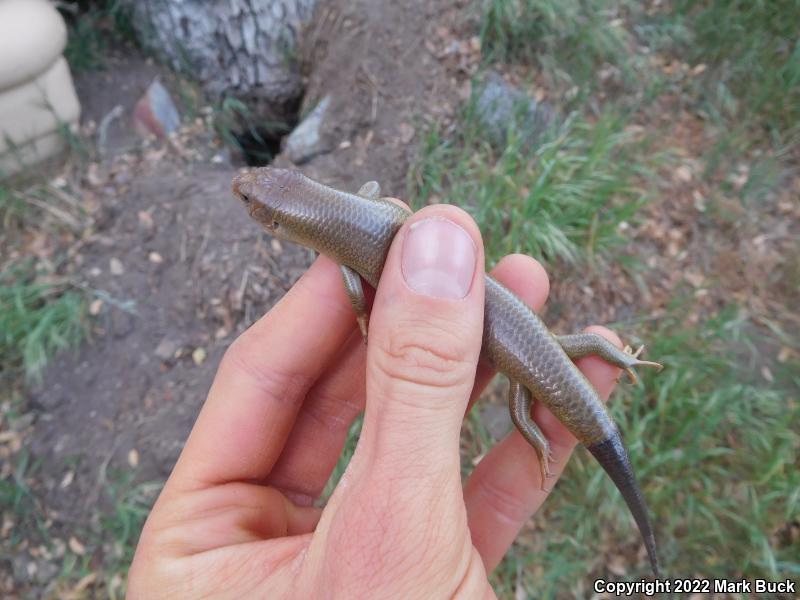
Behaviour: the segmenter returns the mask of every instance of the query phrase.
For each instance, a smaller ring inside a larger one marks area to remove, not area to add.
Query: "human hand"
[[[484,291],[482,239],[468,214],[450,205],[424,208],[410,218],[394,239],[375,298],[366,348],[362,341],[336,265],[322,256],[278,304],[231,345],[222,362],[207,399],[183,451],[144,527],[129,576],[129,598],[188,597],[407,598],[494,597],[486,575],[495,568],[523,525],[545,500],[536,453],[515,430],[488,452],[463,487],[460,479],[459,434],[464,414],[494,374],[478,361],[482,332]],[[501,261],[492,274],[538,311],[544,304],[550,287],[544,269],[531,258],[514,254]],[[362,433],[350,465],[324,509],[313,507],[340,455],[350,423],[365,408]],[[540,404],[533,415],[551,444],[554,475],[560,475],[577,440]],[[576,361],[604,399],[610,394],[620,370],[593,356]],[[619,345],[619,339],[606,329],[593,329]]]

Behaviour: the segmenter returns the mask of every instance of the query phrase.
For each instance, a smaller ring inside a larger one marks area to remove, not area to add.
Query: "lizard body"
[[[485,363],[508,376],[511,383],[509,406],[513,422],[540,457],[543,484],[549,473],[549,444],[530,415],[533,398],[543,403],[591,453],[613,480],[631,511],[642,535],[654,574],[659,572],[654,537],[645,504],[618,429],[593,387],[570,359],[595,354],[626,371],[635,379],[632,366],[661,366],[638,358],[638,354],[620,350],[602,337],[594,334],[555,336],[526,304],[498,282],[486,275],[484,327],[481,357]],[[365,184],[357,194],[346,193],[320,184],[295,171],[265,167],[238,174],[233,181],[233,193],[244,203],[251,217],[273,235],[311,248],[331,258],[341,266],[346,290],[355,310],[362,333],[366,337],[367,317],[360,277],[373,286],[377,286],[392,239],[410,213],[390,200],[379,197],[379,185],[373,181]]]

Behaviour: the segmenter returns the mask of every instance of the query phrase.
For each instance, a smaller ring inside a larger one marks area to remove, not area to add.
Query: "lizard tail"
[[[645,545],[653,573],[656,578],[660,577],[660,572],[656,550],[656,544],[646,505],[640,489],[637,482],[627,453],[618,430],[614,435],[605,441],[586,447],[611,478],[622,495],[637,524]]]

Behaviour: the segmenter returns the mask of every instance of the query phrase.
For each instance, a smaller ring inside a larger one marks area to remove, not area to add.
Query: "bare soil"
[[[157,74],[179,104],[184,89],[167,71],[128,50],[113,58],[107,70],[79,76],[76,81],[83,108],[83,122],[99,125],[116,105],[123,106],[123,115],[108,124],[104,158],[90,167],[89,196],[93,207],[94,229],[73,258],[77,279],[95,294],[90,339],[75,352],[61,354],[50,365],[41,384],[30,391],[30,401],[38,414],[29,447],[41,459],[41,494],[56,531],[90,523],[106,499],[103,492],[114,472],[134,469],[136,482],[162,480],[169,474],[195,419],[226,346],[285,293],[314,257],[305,249],[272,241],[253,226],[228,190],[236,167],[207,131],[194,129],[181,143],[142,145],[131,128],[131,108]],[[336,149],[303,166],[306,175],[352,191],[368,179],[379,179],[385,195],[405,196],[406,176],[417,142],[414,138],[419,119],[451,117],[458,105],[459,86],[469,77],[448,54],[439,55],[428,41],[437,23],[463,22],[454,18],[461,9],[459,2],[363,2],[326,2],[307,38],[309,65],[306,105],[310,106],[329,93],[332,106],[323,133]]]
[[[195,97],[166,70],[127,49],[112,59],[108,70],[79,76],[76,82],[84,110],[83,123],[95,132],[114,106],[123,106],[123,115],[108,124],[104,156],[87,169],[85,196],[94,224],[70,259],[74,278],[93,293],[90,339],[76,351],[58,356],[28,397],[37,417],[28,442],[35,456],[42,459],[36,490],[51,520],[54,534],[65,538],[90,525],[108,500],[104,492],[118,470],[132,474],[135,482],[161,481],[169,474],[198,412],[223,353],[236,336],[271,307],[309,265],[314,255],[293,245],[277,243],[257,229],[229,193],[230,180],[240,165],[215,139],[204,113],[185,99]],[[306,175],[343,189],[356,190],[365,180],[378,179],[385,195],[406,197],[409,167],[426,121],[452,122],[480,59],[469,17],[474,5],[458,0],[393,2],[389,0],[329,0],[321,6],[306,37],[307,81],[304,114],[328,94],[332,99],[322,135],[331,151],[300,167]],[[572,272],[554,280],[546,321],[562,334],[589,324],[624,321],[644,312],[657,319],[678,288],[694,295],[709,312],[729,301],[726,290],[755,314],[774,314],[780,309],[769,302],[760,307],[758,297],[785,296],[784,281],[796,281],[796,267],[777,258],[796,254],[796,226],[798,209],[789,196],[800,188],[795,177],[769,217],[782,234],[778,240],[759,235],[773,226],[755,222],[722,240],[705,226],[701,165],[698,159],[710,143],[702,125],[672,105],[662,112],[672,134],[663,144],[693,149],[677,159],[671,198],[646,210],[643,222],[630,229],[630,246],[620,251],[635,255],[649,266],[647,276],[638,281],[616,264],[601,272]],[[186,131],[170,143],[142,143],[131,130],[131,109],[156,74],[170,90],[187,119]],[[747,218],[731,205],[731,223]],[[690,324],[703,317],[695,313],[685,316]],[[276,165],[291,166],[285,157],[277,156]]]

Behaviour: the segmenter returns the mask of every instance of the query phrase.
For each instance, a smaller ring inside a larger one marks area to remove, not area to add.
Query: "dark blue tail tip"
[[[634,518],[643,539],[653,573],[656,578],[660,578],[660,570],[657,555],[655,539],[649,518],[646,504],[636,480],[630,460],[619,433],[604,441],[586,447],[608,474],[620,492]]]

